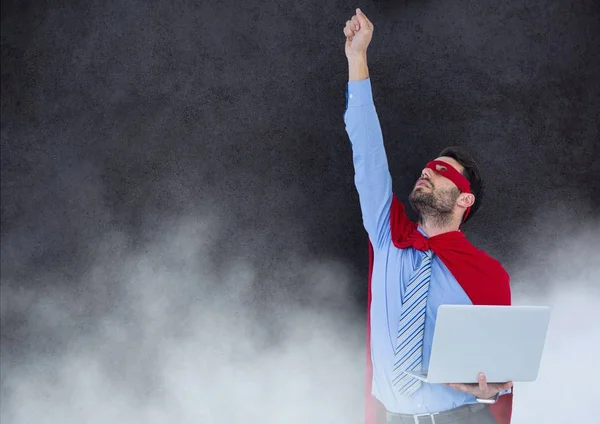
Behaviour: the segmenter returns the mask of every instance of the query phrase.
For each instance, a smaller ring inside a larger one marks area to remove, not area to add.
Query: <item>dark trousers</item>
[[[451,413],[443,413],[438,415],[434,415],[433,419],[429,415],[418,417],[418,421],[411,417],[401,415],[389,414],[384,415],[383,423],[392,424],[414,424],[418,422],[418,424],[497,424],[487,405],[476,404],[471,406],[465,406],[449,411]]]

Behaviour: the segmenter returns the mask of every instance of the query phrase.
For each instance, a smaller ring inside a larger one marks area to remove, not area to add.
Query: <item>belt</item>
[[[487,406],[480,403],[465,405],[449,410],[434,413],[416,414],[418,415],[394,413],[387,411],[387,424],[440,424],[459,423],[470,415],[486,408]]]

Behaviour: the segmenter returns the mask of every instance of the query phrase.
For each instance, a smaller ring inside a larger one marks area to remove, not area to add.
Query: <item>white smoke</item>
[[[538,378],[535,382],[515,384],[514,424],[539,423],[562,423],[593,422],[597,419],[595,401],[598,394],[597,383],[600,379],[600,368],[597,363],[600,352],[600,327],[598,329],[600,297],[597,293],[589,293],[577,288],[571,291],[563,288],[553,291],[550,302],[542,302],[552,307],[551,320]],[[533,297],[520,299],[523,304],[540,303]]]
[[[260,277],[249,259],[231,257],[222,272],[216,272],[210,255],[212,242],[221,228],[216,221],[190,221],[171,226],[167,236],[134,251],[126,249],[122,236],[111,233],[99,248],[100,256],[77,288],[47,290],[41,295],[26,291],[3,289],[3,317],[16,312],[27,316],[29,333],[42,334],[36,340],[37,354],[4,368],[1,413],[2,424],[161,423],[363,423],[364,327],[360,311],[353,310],[348,287],[352,278],[340,263],[293,257]],[[548,338],[537,382],[516,384],[513,424],[544,423],[593,422],[597,382],[600,378],[600,367],[594,366],[600,347],[598,274],[600,258],[571,261],[599,232],[586,231],[545,250],[553,264],[541,278],[530,267],[513,274],[514,304],[547,304],[553,307]],[[311,301],[300,304],[288,291],[291,276],[302,282],[303,298]],[[60,339],[64,350],[44,346],[54,338]]]
[[[32,303],[32,293],[5,290],[4,314],[27,309],[30,331],[61,338],[67,347],[64,351],[39,354],[8,370],[4,377],[1,419],[3,424],[47,423],[51,424],[100,423],[237,423],[247,422],[278,423],[361,422],[364,363],[364,326],[361,315],[349,312],[348,288],[349,276],[340,264],[324,261],[290,260],[259,281],[253,265],[247,260],[232,258],[221,275],[215,274],[209,258],[210,241],[218,230],[214,223],[199,224],[186,222],[174,228],[169,237],[136,252],[114,251],[97,263],[75,289],[50,291]],[[286,295],[286,275],[300,277],[309,302],[302,306]],[[111,298],[113,303],[91,320],[86,320],[86,308],[92,309],[94,303],[106,303]],[[109,289],[110,277],[121,282]],[[260,302],[262,296],[275,300]],[[78,319],[86,323],[84,328],[78,325]],[[40,338],[37,348],[43,348]]]
[[[571,222],[564,210],[554,207],[536,222],[529,234],[524,234],[523,240],[530,240],[523,248],[522,272],[513,272],[513,304],[548,304],[551,308],[550,324],[538,377],[533,383],[515,383],[514,424],[597,422],[597,415],[595,403],[598,394],[597,383],[600,379],[600,368],[597,363],[600,352],[600,269],[600,227],[595,223]],[[528,263],[531,258],[540,266],[533,266]]]

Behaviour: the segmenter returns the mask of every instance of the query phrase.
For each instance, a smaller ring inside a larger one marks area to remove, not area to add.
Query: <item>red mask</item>
[[[425,167],[430,169],[436,173],[448,179],[453,182],[462,193],[471,193],[470,188],[470,184],[468,180],[459,172],[455,168],[449,164],[443,161],[435,160],[428,163]],[[469,214],[471,208],[469,207],[466,211],[463,220],[464,222],[466,220]]]

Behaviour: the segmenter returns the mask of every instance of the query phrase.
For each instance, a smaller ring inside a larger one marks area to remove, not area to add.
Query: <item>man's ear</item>
[[[473,194],[469,193],[461,193],[459,197],[458,198],[457,203],[459,206],[467,208],[472,206],[473,205],[475,200],[475,196]]]

